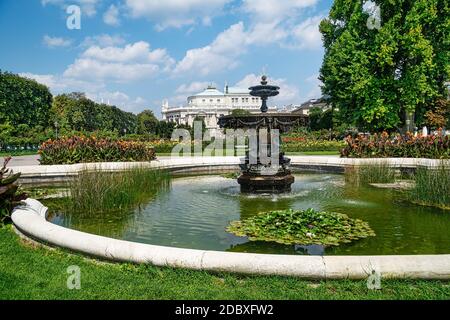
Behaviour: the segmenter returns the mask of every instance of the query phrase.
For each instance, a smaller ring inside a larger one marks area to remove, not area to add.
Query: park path
[[[39,155],[35,154],[37,155],[16,156],[13,156],[11,160],[8,165],[8,167],[26,166],[39,165]]]

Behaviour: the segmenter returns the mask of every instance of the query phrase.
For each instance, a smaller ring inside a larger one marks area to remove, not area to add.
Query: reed
[[[390,167],[388,163],[384,161],[380,161],[360,166],[359,167],[347,168],[345,172],[345,178],[347,182],[358,184],[385,183],[391,183],[395,182],[396,176],[396,172],[394,168]]]
[[[415,181],[415,186],[407,194],[407,198],[412,202],[424,205],[439,207],[446,209],[450,209],[450,169],[443,164],[442,164],[435,168],[418,168],[413,177]]]
[[[68,184],[68,201],[66,201],[66,210],[73,212],[85,214],[90,214],[115,211],[122,211],[131,209],[145,204],[154,197],[162,190],[168,187],[170,180],[170,174],[165,171],[148,169],[140,167],[136,167],[122,172],[106,172],[98,170],[93,170],[81,172],[78,177],[72,180]]]

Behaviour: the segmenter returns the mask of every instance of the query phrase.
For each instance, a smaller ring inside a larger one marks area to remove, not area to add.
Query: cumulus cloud
[[[119,12],[119,10],[113,3],[104,14],[103,17],[103,21],[108,25],[115,26],[115,27],[120,25]]]
[[[65,9],[67,7],[71,5],[79,5],[81,8],[82,13],[90,17],[96,15],[97,10],[97,6],[100,4],[101,0],[41,0],[41,2],[43,6],[48,5],[57,5]]]
[[[265,1],[257,0],[243,0],[243,6],[242,4],[243,11],[251,15],[252,18],[258,21],[269,22],[278,22],[284,19],[297,16],[301,10],[315,5],[319,0],[263,0]]]
[[[95,93],[87,92],[86,95],[88,98],[99,103],[103,103],[116,106],[125,111],[136,113],[138,113],[148,107],[148,102],[144,98],[140,97],[133,98],[123,92],[119,91],[100,91]]]
[[[155,23],[158,30],[162,30],[171,27],[179,28],[185,26],[194,24],[200,22],[206,25],[210,24],[213,17],[221,13],[224,7],[230,0],[210,0],[206,1],[202,0],[165,0],[161,1],[149,0],[126,0],[125,4],[130,12],[131,17],[138,18],[146,18]]]
[[[321,88],[323,84],[319,79],[319,74],[317,73],[318,74],[314,74],[309,77],[305,79],[305,82],[312,88],[307,92],[306,96],[306,99],[321,98],[322,94]]]
[[[321,34],[319,30],[319,25],[323,18],[322,16],[314,16],[316,17],[311,17],[302,22],[293,28],[292,35],[293,43],[292,43],[294,47],[302,49],[317,49],[322,47],[322,38]]]
[[[101,34],[99,35],[86,37],[81,44],[82,47],[87,47],[96,46],[105,47],[121,45],[125,44],[126,41],[122,36],[118,35]]]
[[[101,83],[91,82],[69,78],[61,76],[49,74],[20,73],[19,75],[23,77],[36,80],[38,82],[47,86],[53,94],[58,94],[64,92],[72,92],[77,91],[84,92],[90,90],[101,90],[105,85]]]
[[[151,50],[150,46],[147,42],[142,41],[132,44],[128,44],[123,47],[110,46],[106,47],[92,46],[86,49],[77,60],[65,70],[64,77],[79,79],[91,79],[107,81],[126,82],[147,78],[155,76],[161,72],[167,71],[174,62],[172,58],[167,53],[165,49],[159,49]]]
[[[212,83],[209,82],[193,82],[189,84],[183,84],[179,86],[176,90],[176,93],[183,94],[191,94],[200,92],[206,88]]]
[[[219,34],[211,43],[203,47],[188,50],[183,58],[177,64],[174,70],[174,74],[182,74],[186,72],[194,72],[206,75],[219,71],[225,71],[233,69],[239,65],[238,57],[247,52],[250,46],[254,44],[263,45],[276,42],[286,37],[286,33],[272,24],[258,24],[251,28],[246,29],[242,21],[231,26],[227,29]],[[270,30],[271,37],[266,36]]]
[[[300,92],[298,87],[294,85],[288,83],[286,79],[282,78],[270,78],[270,76],[268,80],[270,84],[280,86],[280,94],[277,96],[269,100],[269,103],[278,106],[282,106],[287,104],[291,104],[298,103],[300,98]],[[261,76],[254,74],[249,74],[235,84],[237,87],[248,88],[255,85],[259,84],[261,80]]]
[[[69,47],[72,43],[73,42],[71,39],[67,39],[60,37],[53,37],[46,35],[43,38],[43,42],[46,46],[50,48],[63,47]]]

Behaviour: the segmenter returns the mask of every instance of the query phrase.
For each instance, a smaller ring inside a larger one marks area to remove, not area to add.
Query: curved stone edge
[[[67,249],[103,259],[120,262],[143,263],[166,267],[186,268],[196,270],[262,275],[270,275],[291,276],[312,279],[365,279],[374,272],[380,274],[382,278],[441,279],[450,279],[450,255],[385,256],[303,256],[239,253],[235,253],[177,248],[151,245],[114,239],[82,232],[55,225],[46,220],[47,208],[38,201],[33,199],[27,199],[12,212],[12,219],[15,227],[24,235],[38,242]]]
[[[113,163],[91,163],[67,165],[45,165],[23,166],[13,167],[14,171],[22,173],[21,178],[64,177],[76,176],[80,172],[86,170],[119,171],[137,167],[172,170],[189,168],[239,165],[241,161],[241,157],[173,157],[147,162],[141,162],[125,163],[121,162]],[[367,159],[345,158],[326,156],[290,156],[292,167],[329,167],[344,168],[350,166],[359,166],[369,164],[386,163],[392,167],[399,168],[412,168],[421,167],[436,168],[443,164],[450,167],[450,160],[445,160],[418,158],[373,158]]]

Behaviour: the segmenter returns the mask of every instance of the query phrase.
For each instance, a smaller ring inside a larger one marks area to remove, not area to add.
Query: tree
[[[59,95],[54,98],[52,109],[53,117],[53,121],[57,121],[61,129],[68,131],[86,131],[90,132],[99,130],[115,132],[122,134],[126,132],[132,134],[137,132],[137,116],[131,113],[125,112],[115,106],[111,106],[104,104],[99,104],[89,99],[82,93],[71,93]]]
[[[450,101],[445,99],[439,99],[436,103],[435,107],[431,110],[427,111],[425,115],[428,125],[432,127],[438,128],[442,128],[450,125]]]
[[[386,1],[378,0],[372,1],[380,8],[381,28],[368,29],[369,14],[363,10],[363,0],[335,0],[328,18],[322,21],[320,27],[324,42],[325,54],[320,76],[323,86],[323,93],[330,95],[332,104],[339,112],[340,119],[350,125],[355,125],[363,129],[381,130],[395,128],[402,125],[406,113],[415,113],[416,122],[422,123],[426,112],[430,110],[437,98],[442,97],[445,91],[444,82],[450,75],[450,41],[449,37],[450,21],[450,6],[448,0],[394,0]]]
[[[38,125],[45,127],[49,126],[50,111],[52,100],[52,95],[47,87],[32,80],[10,73],[0,71],[0,124],[8,123],[14,126],[25,124],[29,127],[32,128]]]
[[[159,122],[152,111],[148,110],[143,111],[137,115],[138,127],[138,133],[141,134],[155,134]]]
[[[310,110],[309,114],[309,118],[310,128],[312,131],[316,131],[324,129],[329,129],[333,127],[333,111],[334,110],[330,109],[324,111],[320,108],[319,107],[315,107]]]

